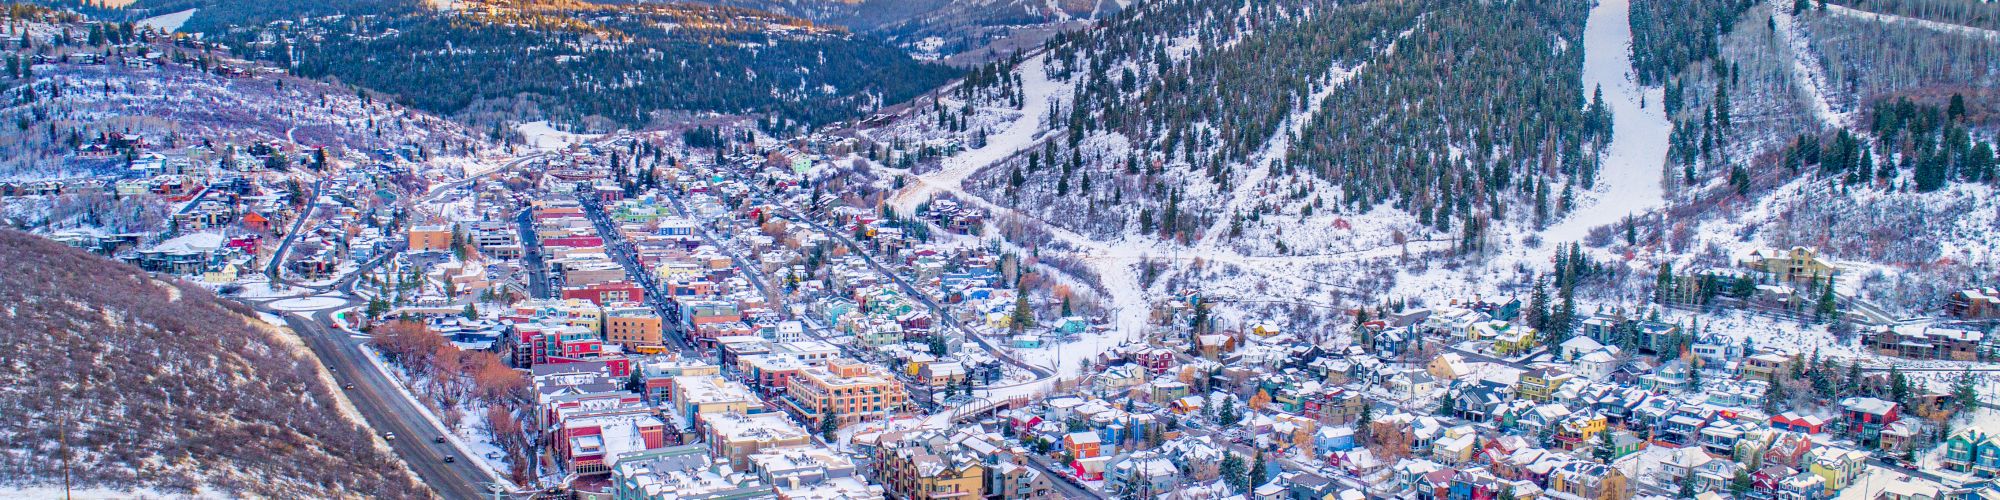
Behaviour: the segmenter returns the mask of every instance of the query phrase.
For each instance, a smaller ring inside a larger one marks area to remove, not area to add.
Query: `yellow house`
[[[994,329],[1007,329],[1011,327],[1011,314],[1006,312],[990,312],[985,315],[985,321],[988,327]]]
[[[1496,354],[1509,355],[1525,352],[1535,346],[1536,332],[1532,327],[1514,325],[1505,321],[1491,320],[1472,323],[1466,327],[1465,338],[1469,341],[1478,341],[1489,340],[1493,342],[1493,350]]]
[[[1573,414],[1561,423],[1558,429],[1557,441],[1564,450],[1575,450],[1588,448],[1596,445],[1596,435],[1607,430],[1607,420],[1603,415],[1592,413]]]
[[[1282,329],[1274,324],[1266,323],[1258,323],[1251,328],[1251,332],[1262,337],[1269,337],[1278,335],[1282,333]]]
[[[1444,431],[1444,435],[1432,443],[1432,458],[1446,464],[1459,464],[1469,462],[1478,448],[1478,436],[1470,424],[1457,427],[1448,428]]]
[[[210,284],[224,284],[232,282],[236,280],[239,272],[238,267],[234,264],[226,264],[218,269],[209,271],[204,274],[204,281]]]
[[[1800,282],[1832,277],[1836,269],[1819,258],[1815,249],[1799,246],[1795,246],[1788,250],[1766,249],[1754,250],[1740,259],[1741,265],[1747,268],[1772,274],[1788,281]]]
[[[1498,332],[1493,338],[1493,352],[1498,355],[1509,356],[1527,352],[1536,345],[1536,331],[1532,328],[1524,326],[1514,326]]]
[[[1519,378],[1516,390],[1519,397],[1537,402],[1547,402],[1552,396],[1570,377],[1565,374],[1545,368],[1539,368],[1523,373]]]
[[[1446,352],[1435,357],[1426,365],[1426,371],[1434,377],[1447,380],[1454,380],[1470,372],[1470,368],[1461,355],[1456,353]]]
[[[1829,494],[1846,488],[1866,468],[1867,452],[1831,447],[1823,447],[1814,450],[1812,463],[1808,467],[1809,472],[1823,479],[1826,490]]]

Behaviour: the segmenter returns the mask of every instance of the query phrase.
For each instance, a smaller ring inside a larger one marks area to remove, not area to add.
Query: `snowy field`
[[[193,8],[185,10],[144,19],[137,23],[138,26],[164,32],[176,32],[199,10]]]
[[[530,147],[546,150],[564,149],[574,144],[585,143],[601,136],[596,134],[579,134],[561,131],[556,129],[546,120],[519,124],[515,129],[522,134]]]

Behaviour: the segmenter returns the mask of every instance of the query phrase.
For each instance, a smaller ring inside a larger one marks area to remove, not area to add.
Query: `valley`
[[[2000,51],[1990,8],[1951,0],[1404,0],[712,0],[394,0],[296,4],[223,0],[37,1],[0,12],[0,173],[0,252],[11,256],[2,317],[25,321],[0,351],[0,405],[34,416],[1,429],[0,496],[666,499],[670,498],[1697,499],[1982,498],[1996,493],[1985,451],[2000,434],[2000,291],[1995,291]]]

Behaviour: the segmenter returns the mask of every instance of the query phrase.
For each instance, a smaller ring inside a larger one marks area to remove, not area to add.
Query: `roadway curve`
[[[361,349],[362,340],[329,326],[333,324],[332,311],[358,304],[354,299],[346,298],[343,306],[312,312],[309,318],[298,313],[277,311],[269,307],[269,301],[246,302],[258,311],[280,315],[290,329],[295,331],[327,368],[340,388],[353,387],[342,390],[371,428],[379,432],[395,434],[398,438],[387,442],[395,453],[442,499],[471,499],[492,496],[479,485],[492,483],[494,479],[475,463],[480,459],[457,447],[456,439],[443,444],[433,442],[436,437],[448,435],[446,431],[432,424],[412,400],[402,394],[393,380],[367,360]],[[445,456],[455,456],[460,459],[453,463],[442,462]]]

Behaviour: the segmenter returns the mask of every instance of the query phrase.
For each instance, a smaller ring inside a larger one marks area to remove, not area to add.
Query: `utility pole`
[[[67,442],[67,434],[68,414],[65,412],[59,414],[59,442],[63,473],[64,499],[69,500],[71,497],[71,483],[70,454]]]

